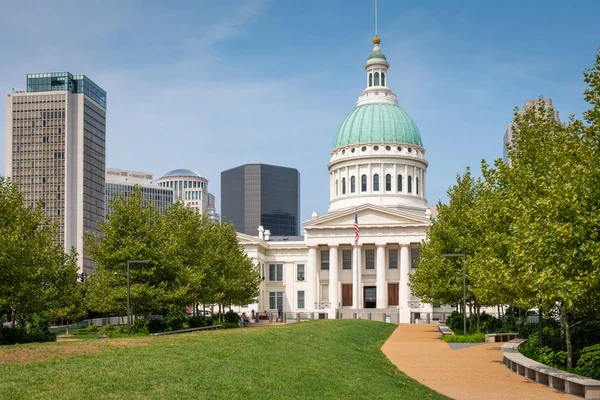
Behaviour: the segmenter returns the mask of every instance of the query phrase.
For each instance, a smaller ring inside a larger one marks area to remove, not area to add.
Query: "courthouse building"
[[[381,40],[376,36],[373,41],[374,47],[364,66],[366,88],[359,96],[356,106],[343,121],[334,139],[329,162],[330,197],[328,213],[322,216],[313,213],[312,219],[303,223],[304,237],[277,237],[263,227],[256,226],[256,236],[238,233],[238,239],[248,255],[259,267],[261,279],[258,303],[243,307],[240,311],[274,312],[280,310],[292,317],[300,313],[319,313],[321,318],[351,318],[358,307],[360,317],[378,319],[390,316],[392,321],[405,323],[427,318],[434,313],[452,311],[423,303],[411,294],[408,279],[419,259],[418,244],[424,240],[431,217],[426,205],[426,171],[428,164],[419,130],[408,114],[398,106],[396,95],[388,87],[388,63],[379,46]],[[355,244],[355,218],[360,232],[357,246]]]

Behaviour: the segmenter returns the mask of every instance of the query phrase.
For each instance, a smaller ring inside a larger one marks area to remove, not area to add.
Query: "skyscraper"
[[[148,203],[152,203],[154,207],[161,214],[168,210],[173,203],[173,189],[165,187],[160,187],[154,183],[154,176],[152,173],[123,170],[117,169],[107,168],[106,173],[106,200],[105,204],[107,217],[113,211],[110,203],[112,199],[117,198],[122,195],[126,198],[130,196],[134,191],[136,186],[140,186],[141,192]]]
[[[553,108],[552,100],[549,98],[544,98],[540,99],[533,99],[527,100],[522,110],[518,114],[523,115],[526,111],[532,107],[539,107],[542,101],[546,110],[551,109],[553,110],[553,117],[555,121],[559,124],[563,125],[564,123],[561,122],[559,116],[559,112]],[[508,126],[505,132],[503,140],[503,160],[505,164],[510,164],[509,151],[510,147],[515,139],[517,132],[517,127],[515,123],[511,122]]]
[[[98,233],[98,222],[104,218],[105,206],[105,156],[106,92],[84,75],[73,75],[67,72],[27,74],[27,91],[8,93],[6,108],[6,175],[17,183],[20,191],[24,196],[26,203],[32,205],[42,201],[44,213],[59,226],[58,240],[68,252],[72,246],[77,250],[79,271],[88,275],[94,271],[95,264],[83,251],[83,235],[85,231]]]
[[[270,231],[272,236],[295,236],[299,234],[300,198],[300,176],[298,170],[292,168],[260,164],[247,164],[221,172],[221,216],[223,221],[232,223],[238,232],[255,235],[259,226]]]

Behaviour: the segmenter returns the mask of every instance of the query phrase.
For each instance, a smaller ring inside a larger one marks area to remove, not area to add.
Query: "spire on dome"
[[[378,35],[374,35],[376,36],[373,39],[373,44],[378,46],[380,43],[380,39]]]

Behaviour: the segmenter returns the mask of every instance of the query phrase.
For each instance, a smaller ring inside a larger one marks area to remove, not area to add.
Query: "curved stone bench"
[[[438,328],[440,332],[443,336],[454,335],[454,332],[444,324],[443,323],[439,323],[438,326]]]
[[[519,352],[518,346],[525,342],[525,339],[514,339],[502,345],[503,363],[514,372],[540,383],[555,389],[566,393],[580,396],[588,400],[600,400],[600,381],[552,368],[537,362],[526,357]]]
[[[486,334],[485,337],[485,341],[489,343],[500,342],[507,342],[511,340],[516,339],[519,337],[519,333],[493,333],[491,334]]]

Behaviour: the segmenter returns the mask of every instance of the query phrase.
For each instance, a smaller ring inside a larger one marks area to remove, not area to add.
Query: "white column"
[[[318,297],[317,278],[317,246],[309,246],[308,251],[308,262],[306,274],[307,282],[307,289],[305,294],[305,298],[306,302],[305,306],[307,310],[315,310],[315,303]]]
[[[376,261],[376,303],[376,307],[379,309],[387,308],[386,288],[385,267],[385,244],[377,244]]]
[[[358,281],[357,283],[358,287],[357,294],[357,298],[359,310],[363,308],[364,308],[363,295],[363,290],[362,277],[363,273],[362,260],[362,245],[359,245],[358,258]]]
[[[410,294],[410,289],[408,285],[408,279],[410,272],[409,244],[401,244],[400,255],[400,276],[399,289],[400,319],[400,323],[410,323],[410,310],[409,306]]]
[[[339,264],[338,259],[339,249],[337,245],[330,245],[329,248],[330,265],[329,276],[329,299],[331,306],[329,316],[330,320],[335,318],[335,311],[338,307],[339,300],[338,299],[338,282]]]
[[[352,277],[353,287],[352,291],[353,297],[353,303],[352,307],[354,311],[359,303],[360,278],[359,277],[361,273],[360,268],[360,250],[361,246],[354,246],[353,252],[352,263],[353,266],[352,271]]]

